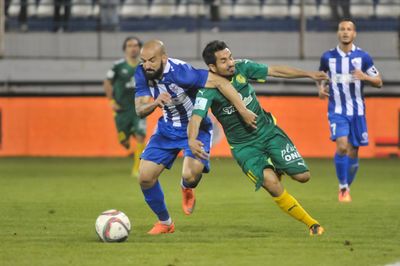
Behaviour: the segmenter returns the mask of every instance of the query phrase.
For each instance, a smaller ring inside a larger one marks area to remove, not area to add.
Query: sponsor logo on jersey
[[[224,113],[229,115],[237,111],[235,107],[232,104],[231,106],[225,107],[221,110],[224,112]],[[251,95],[247,96],[249,97],[243,97],[239,92],[239,94],[245,105],[245,106],[249,105],[252,101],[253,99]]]
[[[223,112],[229,115],[235,112],[236,112],[236,110],[234,106],[232,104],[231,106],[225,107],[223,108]]]
[[[337,83],[349,83],[354,82],[354,80],[353,75],[349,73],[350,74],[337,74],[337,73],[332,75],[332,81],[333,81]]]
[[[136,86],[136,82],[134,76],[133,76],[130,81],[125,84],[125,87],[128,89],[134,89]]]
[[[224,112],[224,113],[229,115],[237,111],[235,107],[232,104],[231,106],[225,107],[221,110]],[[251,103],[253,99],[252,95],[247,96],[249,97],[244,97],[239,93],[240,96],[245,105],[246,106],[250,104]]]
[[[285,149],[281,150],[281,155],[283,159],[287,162],[297,161],[298,160],[302,160],[302,158],[300,154],[298,152],[295,146],[288,143]]]

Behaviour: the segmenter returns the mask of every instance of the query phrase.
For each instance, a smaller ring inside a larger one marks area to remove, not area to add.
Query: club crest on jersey
[[[169,89],[175,93],[176,94],[180,93],[179,92],[180,87],[179,87],[175,84],[173,83],[169,85]]]
[[[235,79],[237,79],[235,80],[239,83],[246,83],[246,79],[240,74],[238,74]]]
[[[363,132],[362,134],[362,138],[361,143],[368,143],[368,133],[367,132]]]

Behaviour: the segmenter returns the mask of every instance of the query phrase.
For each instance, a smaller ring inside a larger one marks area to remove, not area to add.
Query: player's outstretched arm
[[[201,141],[197,140],[198,135],[199,133],[199,129],[201,122],[203,118],[197,114],[193,114],[191,117],[187,127],[188,141],[189,146],[192,152],[197,158],[202,159],[208,160],[209,155],[205,152],[203,148],[204,144]]]
[[[115,100],[114,101],[113,94],[113,88],[111,80],[107,79],[105,79],[103,83],[104,88],[105,90],[106,96],[110,102],[111,108],[113,111],[117,111],[121,109],[121,108]]]
[[[257,129],[257,120],[256,122],[257,115],[248,109],[246,107],[239,94],[236,90],[228,80],[222,77],[211,72],[209,72],[208,78],[204,88],[216,88],[233,104],[240,114],[245,122],[253,128]]]
[[[158,107],[162,108],[166,104],[167,104],[171,101],[171,97],[169,93],[163,93],[158,96],[156,100],[152,102],[150,101],[151,97],[146,95],[147,96],[143,96],[135,98],[135,108],[137,115],[141,118],[143,118],[149,115]]]
[[[317,71],[309,72],[298,69],[288,66],[281,65],[278,65],[274,66],[269,66],[268,71],[268,75],[271,76],[285,78],[300,78],[307,77],[312,79],[316,81],[325,80],[329,80],[329,77],[325,72],[321,71]]]

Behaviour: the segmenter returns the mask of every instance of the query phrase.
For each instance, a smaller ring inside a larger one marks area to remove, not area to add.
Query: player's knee
[[[337,148],[336,150],[337,154],[338,154],[342,156],[346,154],[347,152],[347,144],[345,143],[339,142],[341,143],[337,143]]]
[[[277,176],[272,176],[264,176],[262,187],[269,192],[271,196],[275,197],[279,196],[282,192],[283,191],[283,187]]]
[[[302,183],[308,182],[310,178],[310,172],[308,171],[300,174],[292,175],[291,177],[297,181],[301,182]]]
[[[347,151],[346,148],[339,148],[338,146],[337,153],[337,154],[341,156],[346,155]]]
[[[200,177],[201,173],[197,173],[194,171],[190,169],[183,169],[182,176],[185,182],[189,184],[192,184],[196,182],[199,177]]]
[[[145,141],[145,136],[138,134],[136,134],[135,138],[138,143],[144,143]]]
[[[190,165],[192,166],[186,165],[182,170],[182,176],[185,181],[186,182],[190,184],[195,182],[199,179],[202,174],[204,166],[202,164],[201,167],[200,167],[196,165]]]
[[[130,148],[130,144],[129,140],[124,140],[126,141],[121,141],[120,144],[124,147],[126,148],[124,149],[129,149]]]
[[[138,182],[141,188],[149,188],[153,187],[157,179],[142,173],[140,173],[138,177]]]
[[[265,175],[264,173],[264,178],[262,186],[269,191],[274,189],[280,182],[277,176],[273,174],[271,174]]]

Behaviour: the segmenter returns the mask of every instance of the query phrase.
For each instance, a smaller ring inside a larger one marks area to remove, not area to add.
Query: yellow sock
[[[290,215],[294,218],[302,222],[308,226],[309,227],[314,224],[320,224],[310,216],[301,206],[294,197],[287,193],[286,188],[283,193],[279,196],[277,197],[273,197],[274,200],[277,204],[282,210]]]
[[[134,163],[132,171],[132,174],[133,176],[138,175],[139,169],[140,160],[140,156],[142,153],[145,147],[145,143],[138,143],[137,142],[136,147],[134,154]]]

